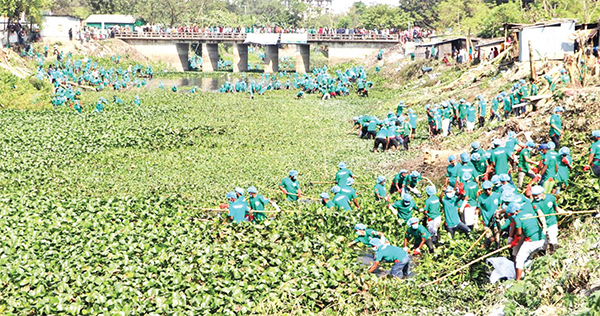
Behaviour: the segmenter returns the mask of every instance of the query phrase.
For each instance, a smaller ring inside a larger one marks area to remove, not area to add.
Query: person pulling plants
[[[376,201],[388,201],[389,203],[389,197],[386,192],[385,181],[386,183],[386,177],[382,175],[381,175],[377,177],[376,184],[374,187],[374,192]]]
[[[458,230],[466,234],[470,234],[471,230],[467,225],[460,221],[458,201],[454,187],[448,186],[445,191],[444,195],[441,199],[441,204],[444,212],[444,216],[446,224],[446,229],[450,234],[452,238],[453,238],[456,231]]]
[[[496,211],[498,210],[500,202],[500,194],[496,192],[493,192],[493,185],[491,181],[484,181],[482,185],[483,192],[478,197],[477,203],[483,222],[485,233],[485,242],[486,248],[496,241],[496,246],[499,246],[498,233],[498,226],[496,218]]]
[[[374,238],[369,241],[375,254],[375,261],[372,266],[368,270],[369,274],[377,270],[382,262],[389,262],[393,263],[390,273],[393,277],[402,278],[407,278],[410,272],[410,260],[406,251],[401,248],[394,246],[385,244],[381,239]]]
[[[357,197],[357,193],[355,189],[351,186],[354,184],[354,178],[347,178],[345,182],[343,184],[345,185],[340,185],[341,190],[341,194],[344,194],[349,200],[353,202],[353,203],[359,211],[361,209],[358,203]]]
[[[525,263],[532,253],[543,248],[545,243],[546,238],[540,223],[537,219],[538,218],[518,216],[518,215],[521,210],[521,204],[512,201],[508,206],[506,212],[509,216],[513,218],[515,222],[515,236],[509,245],[512,247],[520,246],[515,258],[516,278],[517,281],[521,280],[523,273]]]
[[[264,211],[267,204],[271,204],[278,212],[280,209],[276,202],[272,200],[266,198],[262,195],[258,194],[257,187],[252,186],[247,189],[247,191],[250,196],[249,203],[250,207],[249,216],[252,221],[260,222],[266,219]]]
[[[545,216],[539,217],[539,220],[542,224],[543,228],[543,232],[547,239],[546,245],[548,254],[552,254],[558,246],[558,228],[556,215],[550,215],[548,214],[553,214],[560,213],[569,214],[558,207],[556,199],[553,195],[544,193],[544,187],[537,185],[532,188],[531,192],[534,199],[532,203],[534,210],[540,215],[548,215],[550,216]],[[543,214],[539,214],[540,209]]]
[[[405,222],[413,216],[413,212],[418,210],[414,201],[411,195],[406,193],[402,195],[402,199],[388,205],[388,208],[392,211],[394,215],[396,215]]]
[[[333,187],[332,186],[331,191],[335,194],[333,198],[333,204],[337,207],[342,210],[349,211],[353,210],[352,209],[350,205],[350,201],[348,197],[344,194],[341,192],[341,188],[337,185]]]
[[[285,194],[288,201],[297,201],[302,194],[297,177],[298,177],[298,172],[294,170],[289,171],[289,176],[283,179],[282,180],[279,186],[280,190]]]
[[[383,233],[369,228],[365,224],[359,223],[354,226],[357,238],[353,241],[348,244],[348,247],[352,247],[359,243],[368,246],[372,245],[370,243],[371,239],[375,238],[379,238],[385,243],[390,244],[386,241]]]
[[[347,181],[345,181],[349,178],[355,178],[355,177],[351,170],[347,168],[347,164],[344,162],[340,162],[338,165],[339,170],[336,174],[335,179],[336,184],[340,186],[344,186],[347,185]]]
[[[405,250],[408,249],[409,238],[413,237],[413,255],[420,255],[422,247],[425,245],[427,246],[430,253],[434,253],[434,246],[429,232],[424,226],[419,224],[419,219],[415,217],[411,217],[407,222],[408,226],[406,232],[404,240],[404,246]]]
[[[246,216],[249,211],[249,208],[246,202],[239,199],[238,198],[235,192],[231,191],[226,194],[226,197],[229,202],[229,205],[225,207],[227,207],[229,211],[228,213],[228,217],[231,221],[236,222],[242,222],[247,220]]]

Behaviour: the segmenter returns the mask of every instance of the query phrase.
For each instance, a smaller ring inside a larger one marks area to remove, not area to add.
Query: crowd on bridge
[[[167,27],[153,24],[154,25],[137,26],[133,29],[136,34],[155,33],[162,34],[166,36],[173,34],[237,34],[260,33],[300,34],[337,36],[342,35],[359,35],[364,36],[387,35],[397,35],[402,42],[417,40],[434,35],[434,31],[427,29],[423,29],[417,26],[407,30],[395,29],[397,28],[383,29],[349,28],[333,28],[329,27],[307,28],[283,28],[278,26],[258,27],[235,27],[213,26],[200,26],[196,24],[188,26]],[[127,27],[114,27],[111,29],[115,34],[124,33],[130,33],[131,29]]]

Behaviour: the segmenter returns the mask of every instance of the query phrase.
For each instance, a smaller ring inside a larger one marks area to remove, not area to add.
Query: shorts
[[[467,121],[466,123],[466,127],[468,129],[466,130],[473,131],[475,126],[475,122],[471,122]]]
[[[439,216],[436,218],[428,221],[427,226],[428,230],[432,237],[436,237],[437,238],[440,225],[441,225],[441,221],[442,217],[440,216]]]
[[[476,210],[478,208],[469,206],[464,208],[464,223],[468,226],[474,226],[477,221]]]
[[[532,253],[537,250],[543,248],[546,241],[544,240],[540,240],[538,241],[524,241],[519,250],[516,257],[515,264],[516,269],[524,270],[524,265],[527,260]]]

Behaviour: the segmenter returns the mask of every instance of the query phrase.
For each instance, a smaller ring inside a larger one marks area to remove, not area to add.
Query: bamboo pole
[[[533,56],[533,47],[532,42],[530,39],[528,43],[529,49],[530,68],[530,74],[532,79],[535,80],[537,79],[537,74],[535,68],[535,64]]]
[[[569,212],[569,211],[561,213],[556,213],[546,214],[542,215],[534,216],[523,217],[522,220],[525,219],[530,219],[544,217],[552,216],[557,215],[564,215],[583,214],[587,214],[596,213],[600,212],[600,211],[596,210],[589,210],[587,211],[575,211]]]
[[[485,236],[486,232],[485,228],[484,231],[480,236],[470,247],[461,258],[465,258],[468,253],[474,248],[476,244],[478,244],[481,239]]]
[[[455,274],[480,261],[495,254],[507,249],[511,247],[511,245],[507,245],[503,247],[472,261],[465,265],[435,280],[425,284],[418,286],[421,288],[429,286],[437,283],[445,279],[450,276]]]

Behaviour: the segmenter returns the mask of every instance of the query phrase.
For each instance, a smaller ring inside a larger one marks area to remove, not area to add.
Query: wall
[[[553,26],[545,26],[529,27],[520,31],[519,36],[519,61],[524,62],[530,60],[529,55],[529,41],[531,40],[534,51],[533,54],[534,60],[538,60],[545,58],[556,60],[562,60],[566,54],[574,54],[574,40],[568,38],[575,30],[575,22],[570,21],[564,22],[559,25]]]
[[[335,64],[353,61],[364,58],[369,55],[376,54],[382,49],[390,48],[396,45],[398,43],[329,43],[328,48],[329,65],[335,65]]]
[[[41,34],[42,38],[47,39],[64,40],[68,40],[68,32],[71,27],[73,29],[73,33],[74,39],[81,25],[81,20],[77,18],[73,17],[65,16],[44,16],[44,20],[42,26]]]
[[[183,71],[188,70],[188,60],[189,44],[185,43],[178,43],[170,41],[148,40],[134,40],[124,39],[124,41],[131,45],[143,55],[152,60],[160,60],[174,67],[178,71]]]

